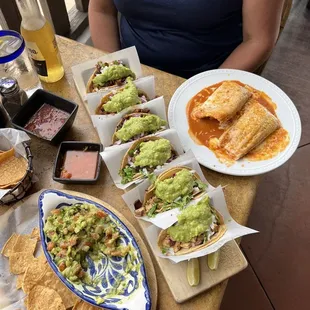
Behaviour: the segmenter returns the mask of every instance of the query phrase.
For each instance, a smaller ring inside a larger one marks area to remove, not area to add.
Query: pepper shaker
[[[1,102],[3,107],[11,119],[15,116],[21,107],[25,102],[28,98],[28,97],[25,91],[19,87],[19,85],[16,79],[12,78],[8,77],[10,78],[1,78],[0,81],[0,86]]]

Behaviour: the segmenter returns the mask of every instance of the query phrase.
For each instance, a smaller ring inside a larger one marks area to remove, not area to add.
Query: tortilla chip
[[[47,262],[45,255],[43,251],[42,249],[42,251],[38,257],[36,258],[39,260],[43,263]]]
[[[81,300],[80,300],[73,306],[75,307],[71,310],[97,310],[101,308],[97,307],[96,307],[85,302]]]
[[[14,246],[13,247],[12,251],[13,253],[20,252],[29,252],[32,254],[34,254],[36,247],[37,241],[36,239],[32,239],[31,240],[30,235],[19,235]]]
[[[52,270],[51,268],[48,268],[45,273],[39,280],[36,285],[39,285],[44,286],[54,290],[58,293],[62,300],[66,308],[68,308],[73,307],[76,302],[78,299],[61,281],[55,274]]]
[[[26,173],[28,164],[27,160],[25,158],[21,157],[18,158],[14,156],[15,157],[11,157],[0,163],[0,186],[5,186],[18,182],[23,178]]]
[[[5,257],[9,257],[17,240],[20,235],[13,233],[9,239],[7,241],[1,251],[1,254],[5,256]]]
[[[24,276],[25,275],[23,272],[21,275],[20,273],[17,277],[16,286],[17,289],[21,289],[22,287]]]
[[[11,183],[3,185],[0,186],[0,189],[9,189],[10,187],[10,189],[15,187],[19,182],[19,181],[15,183]]]
[[[30,238],[35,239],[38,241],[40,241],[40,231],[38,227],[37,227],[33,228],[33,229],[31,233]]]
[[[48,264],[43,262],[38,259],[35,259],[30,263],[25,272],[23,280],[22,287],[23,291],[27,294],[29,293],[31,289],[35,286],[40,279],[45,273],[48,268]]]
[[[29,264],[35,259],[33,255],[28,251],[26,252],[17,252],[10,254],[9,259],[9,268],[11,273],[16,274],[20,274],[25,272]]]
[[[15,151],[13,147],[12,149],[0,153],[0,164],[8,159],[12,157],[14,157],[15,153]]]
[[[27,309],[30,310],[65,310],[66,308],[62,301],[62,300],[58,293],[54,290],[43,286],[38,285],[34,287],[33,287],[28,296]]]

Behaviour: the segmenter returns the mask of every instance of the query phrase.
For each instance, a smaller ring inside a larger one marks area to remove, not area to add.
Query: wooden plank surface
[[[65,0],[40,0],[41,4],[43,10],[45,15],[49,16],[49,17],[52,21],[54,28],[56,34],[61,35],[65,35],[63,36],[69,35],[70,31],[70,24],[68,15],[65,3]]]
[[[75,0],[75,2],[77,10],[79,10],[81,12],[87,12],[88,10],[89,0]]]
[[[192,298],[218,284],[241,271],[247,267],[247,262],[239,247],[235,241],[231,241],[223,246],[220,251],[220,260],[217,270],[212,271],[208,268],[206,256],[199,258],[200,266],[200,282],[198,286],[192,287],[188,284],[186,271],[187,269],[187,263],[186,261],[176,264],[173,263],[167,259],[156,256],[154,248],[149,244],[154,256],[165,279],[176,302],[182,303]],[[144,232],[151,224],[138,219],[138,223]]]
[[[21,17],[15,1],[1,0],[0,1],[0,8],[5,19],[8,29],[13,30],[20,32]]]

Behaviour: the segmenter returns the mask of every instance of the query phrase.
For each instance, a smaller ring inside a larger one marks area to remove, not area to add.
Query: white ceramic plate
[[[282,165],[291,157],[298,147],[301,135],[301,124],[298,112],[295,106],[288,96],[278,87],[269,81],[257,75],[245,71],[226,69],[218,69],[204,72],[192,77],[181,85],[174,94],[169,105],[168,116],[170,127],[176,129],[180,138],[182,144],[185,151],[192,149],[199,163],[208,168],[225,174],[241,176],[246,176],[262,174],[270,171]],[[224,80],[237,80],[263,91],[277,104],[277,114],[284,128],[289,132],[290,138],[290,142],[286,149],[275,157],[271,159],[262,161],[251,162],[244,159],[238,160],[236,163],[229,167],[219,162],[214,153],[206,147],[195,143],[188,134],[189,129],[186,112],[186,108],[187,104],[191,98],[204,88],[213,84],[223,81]]]

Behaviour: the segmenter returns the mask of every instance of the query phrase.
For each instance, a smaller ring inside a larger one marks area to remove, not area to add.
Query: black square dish
[[[53,171],[53,180],[60,183],[67,184],[94,184],[98,180],[100,171],[101,162],[101,158],[100,153],[103,148],[101,144],[88,142],[74,141],[65,141],[60,144]],[[92,179],[62,178],[60,177],[63,166],[64,165],[65,155],[67,151],[86,151],[84,150],[91,151],[97,151],[98,153],[97,161],[96,166],[95,177]]]
[[[24,103],[18,113],[13,117],[12,122],[13,126],[30,134],[51,142],[54,143],[60,142],[61,139],[64,135],[71,127],[73,123],[77,113],[78,105],[70,101],[58,96],[41,89],[39,89]],[[49,105],[57,109],[61,111],[69,114],[69,115],[64,122],[53,136],[49,137],[45,137],[25,128],[25,127],[32,117],[41,109],[44,104]]]

